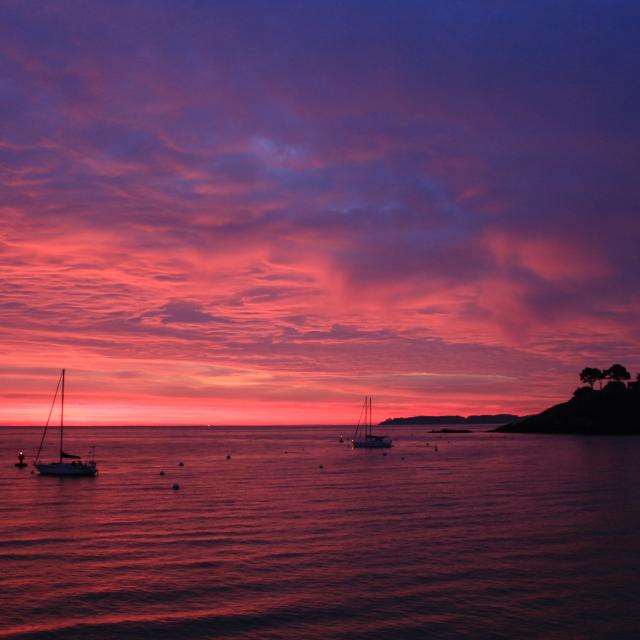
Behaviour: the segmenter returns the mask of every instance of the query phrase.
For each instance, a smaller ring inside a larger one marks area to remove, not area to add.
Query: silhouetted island
[[[421,416],[394,418],[389,418],[380,423],[382,425],[431,425],[454,424],[466,425],[475,424],[501,424],[514,422],[520,418],[516,415],[510,414],[498,414],[496,415],[473,415],[466,417],[456,415],[442,416]]]
[[[452,434],[457,434],[461,433],[466,434],[466,433],[470,433],[473,431],[466,429],[458,429],[444,428],[442,429],[435,429],[431,430],[431,433]]]
[[[624,383],[631,378],[625,368],[619,365],[614,366],[604,371],[592,368],[585,368],[580,376],[580,380],[588,382],[589,386],[579,387],[569,401],[553,406],[539,414],[528,416],[517,422],[498,427],[493,431],[511,433],[577,434],[594,435],[640,435],[640,373],[635,382]],[[593,383],[604,379],[612,380],[603,388],[599,390],[593,389]]]

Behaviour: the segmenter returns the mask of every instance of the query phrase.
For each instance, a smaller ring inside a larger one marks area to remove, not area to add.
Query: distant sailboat
[[[388,448],[392,447],[392,440],[386,436],[382,435],[374,435],[372,432],[372,397],[365,397],[364,405],[361,411],[360,418],[356,428],[352,442],[353,448]]]
[[[63,448],[64,422],[65,369],[62,369],[58,382],[47,421],[44,429],[34,465],[41,475],[56,476],[95,476],[97,472],[96,462],[92,459],[86,462],[81,460],[81,456],[66,453]],[[46,463],[40,462],[40,456],[51,417],[59,392],[61,397],[60,426],[60,443],[59,460],[54,462]],[[69,459],[74,461],[70,462],[64,461]]]

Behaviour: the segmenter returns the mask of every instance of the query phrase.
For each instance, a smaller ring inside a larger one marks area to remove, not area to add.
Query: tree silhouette
[[[584,398],[588,396],[592,395],[597,392],[595,392],[592,387],[588,386],[583,386],[575,389],[573,396],[575,398]]]
[[[582,370],[579,377],[581,381],[586,384],[588,384],[592,389],[595,382],[598,381],[600,385],[600,388],[602,388],[602,379],[604,378],[604,374],[600,369],[591,367],[587,367]]]
[[[619,364],[614,364],[608,369],[603,372],[603,377],[606,379],[610,379],[611,381],[620,382],[624,380],[630,380],[631,376],[627,369],[623,366]]]

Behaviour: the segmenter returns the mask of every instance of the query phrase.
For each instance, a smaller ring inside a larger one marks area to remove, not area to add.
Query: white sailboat
[[[364,405],[361,411],[360,417],[352,441],[353,448],[389,448],[393,446],[392,441],[389,437],[382,435],[374,435],[372,432],[372,397],[365,397]]]
[[[63,448],[64,426],[64,405],[65,383],[65,369],[62,369],[58,382],[47,421],[44,429],[34,465],[41,475],[54,476],[95,476],[97,472],[96,464],[94,460],[82,461],[80,456],[66,453]],[[61,397],[60,426],[60,441],[59,460],[47,463],[40,462],[40,454],[41,454],[52,413],[59,393]],[[72,460],[70,463],[65,460]]]

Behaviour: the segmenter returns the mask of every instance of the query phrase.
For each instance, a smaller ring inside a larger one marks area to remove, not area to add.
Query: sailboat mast
[[[367,437],[371,435],[370,420],[369,413],[369,398],[367,395],[365,398],[365,432],[367,436]]]
[[[65,370],[63,367],[61,377],[62,382],[61,389],[61,406],[60,429],[60,461],[62,464],[63,456],[63,434],[64,412],[64,406],[65,384]]]
[[[365,396],[364,411],[364,430],[365,438],[368,437],[368,432],[369,434],[368,427],[368,396]]]
[[[44,444],[45,438],[54,408],[60,387],[61,383],[61,376],[58,380],[53,399],[50,408],[46,423],[43,432],[38,450],[36,457],[36,462],[38,462]]]

